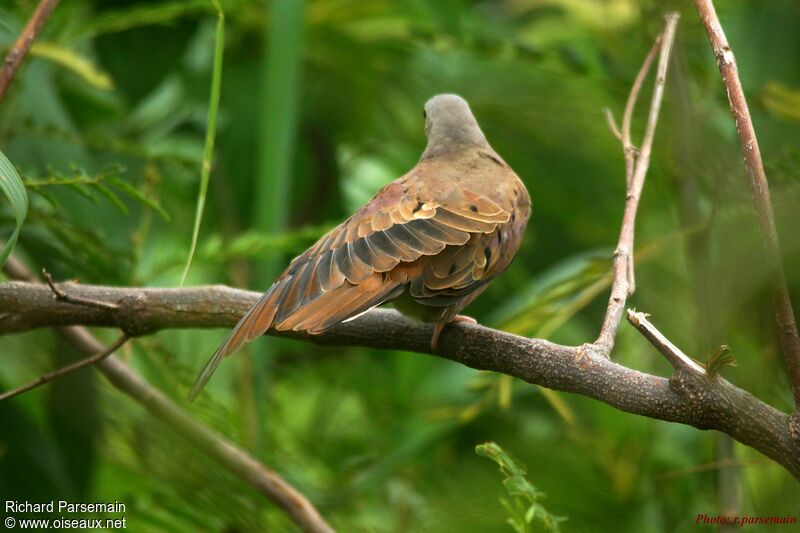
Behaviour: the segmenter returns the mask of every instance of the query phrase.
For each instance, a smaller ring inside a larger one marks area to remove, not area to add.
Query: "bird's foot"
[[[434,351],[438,348],[438,343],[439,337],[445,325],[448,324],[462,322],[474,324],[477,324],[477,320],[469,316],[463,315],[455,315],[450,321],[446,322],[437,322],[434,327],[433,336],[431,340],[431,350]]]
[[[478,323],[476,319],[472,317],[465,315],[456,315],[447,323],[453,323],[464,322],[472,324],[476,324]]]

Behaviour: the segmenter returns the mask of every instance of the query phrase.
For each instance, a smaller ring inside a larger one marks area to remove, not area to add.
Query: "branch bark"
[[[475,325],[460,323],[444,328],[436,354],[430,351],[431,325],[414,321],[393,310],[375,309],[355,320],[342,324],[322,335],[310,335],[300,332],[268,332],[273,335],[309,341],[321,345],[358,346],[415,352],[445,358],[475,369],[497,371],[547,388],[580,394],[603,402],[623,411],[661,420],[686,424],[702,429],[717,429],[752,447],[781,464],[800,480],[800,429],[793,425],[789,416],[764,403],[718,376],[712,377],[680,370],[670,379],[647,374],[616,364],[608,359],[601,348],[591,344],[574,347],[560,345],[539,339],[530,339]],[[260,297],[260,293],[215,286],[180,289],[154,289],[120,288],[62,283],[61,289],[72,296],[114,304],[106,307],[89,306],[57,300],[45,284],[0,282],[0,308],[7,310],[0,320],[0,334],[18,332],[41,327],[86,324],[118,328],[130,335],[148,333],[167,328],[232,327]]]
[[[777,325],[778,334],[793,390],[798,417],[800,419],[800,337],[784,272],[779,240],[770,199],[769,187],[763,165],[759,146],[743,89],[739,78],[736,60],[715,10],[712,0],[694,0],[709,38],[723,80],[744,158],[760,230],[766,242],[767,261],[771,272],[773,311]]]
[[[59,0],[41,0],[36,9],[18,38],[5,58],[3,67],[0,71],[0,101],[2,100],[10,84],[24,60],[29,50],[38,34],[59,2]]]

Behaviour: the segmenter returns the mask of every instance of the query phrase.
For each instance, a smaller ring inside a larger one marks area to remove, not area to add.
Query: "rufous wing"
[[[410,284],[412,296],[436,305],[465,295],[486,280],[494,262],[486,256],[486,247],[496,247],[494,239],[484,240],[509,220],[511,214],[486,197],[461,188],[457,183],[450,183],[443,192],[440,180],[435,192],[428,189],[429,180],[413,172],[387,185],[351,217],[325,235],[303,254],[295,258],[278,280],[246,314],[207,364],[190,393],[191,399],[201,390],[223,358],[269,329],[306,331],[313,334],[320,333],[398,296]]]

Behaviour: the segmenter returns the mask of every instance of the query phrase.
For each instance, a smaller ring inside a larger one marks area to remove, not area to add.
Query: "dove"
[[[507,269],[518,249],[531,212],[531,201],[525,186],[508,164],[491,148],[465,100],[453,93],[434,96],[424,105],[425,130],[428,141],[420,160],[407,174],[383,187],[370,201],[293,260],[259,301],[247,312],[206,365],[188,397],[194,399],[224,358],[270,329],[301,331],[314,335],[359,316],[377,306],[391,301],[403,314],[434,324],[431,349],[436,351],[440,333],[447,323],[471,319],[457,314],[487,288],[490,281]]]

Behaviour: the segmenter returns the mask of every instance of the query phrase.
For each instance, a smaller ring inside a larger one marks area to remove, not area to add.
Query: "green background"
[[[651,314],[658,327],[686,352],[703,361],[720,344],[728,344],[738,365],[722,370],[727,379],[783,411],[793,407],[790,389],[775,336],[764,257],[736,135],[710,45],[691,2],[619,0],[460,1],[382,0],[222,1],[226,24],[217,146],[198,246],[186,285],[221,283],[263,291],[285,264],[389,182],[412,168],[425,145],[421,105],[433,94],[454,91],[467,99],[490,142],[524,180],[533,198],[533,216],[513,267],[466,311],[485,325],[573,345],[595,340],[605,308],[611,252],[616,243],[625,194],[622,152],[602,117],[606,106],[620,119],[628,90],[669,9],[682,12],[636,233],[638,291],[628,304]],[[741,501],[741,515],[800,515],[800,486],[786,471],[743,445],[727,458],[714,452],[725,440],[715,433],[629,415],[583,397],[550,391],[424,355],[353,348],[322,348],[301,342],[261,339],[224,364],[190,411],[283,475],[310,498],[335,528],[342,531],[511,532],[499,500],[505,493],[496,465],[474,453],[475,445],[494,440],[524,464],[548,511],[567,518],[562,531],[695,531],[697,514],[721,515],[720,464],[739,465],[731,488]],[[62,1],[0,106],[0,146],[27,183],[31,207],[14,252],[34,268],[45,267],[58,279],[79,278],[83,283],[163,287],[178,286],[191,241],[211,83],[216,17],[210,2]],[[281,512],[119,393],[92,370],[85,370],[0,405],[0,500],[120,501],[126,503],[128,531],[285,531],[293,527]],[[800,302],[800,5],[796,1],[717,1],[722,22],[734,49],[765,160],[792,297]],[[159,388],[181,403],[194,377],[227,332],[223,330],[166,331],[131,342],[119,353]],[[10,389],[79,356],[57,336],[45,330],[0,338],[0,387]],[[671,368],[628,324],[621,324],[614,360],[643,371],[668,377]],[[35,1],[16,0],[0,6],[0,46],[5,54],[35,6]],[[15,223],[6,199],[0,201],[0,232],[7,239]],[[649,81],[634,123],[634,138],[640,138],[650,91]],[[108,342],[115,332],[97,331]]]

